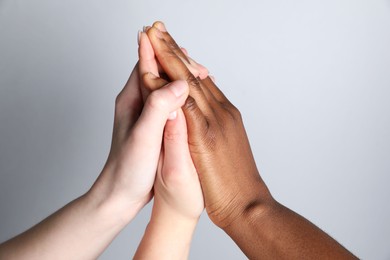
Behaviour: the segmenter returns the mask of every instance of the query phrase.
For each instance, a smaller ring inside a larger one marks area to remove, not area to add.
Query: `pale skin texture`
[[[206,211],[213,222],[227,233],[250,259],[356,259],[356,257],[323,231],[301,216],[277,202],[271,195],[267,187],[261,178],[252,154],[248,139],[242,121],[240,112],[229,101],[210,78],[203,79],[195,78],[187,68],[184,54],[166,30],[164,23],[156,22],[147,32],[158,61],[170,80],[186,80],[190,87],[190,96],[183,107],[188,129],[188,142],[191,155],[199,176],[204,195]]]
[[[154,202],[151,219],[148,225],[143,238],[133,259],[187,259],[189,254],[192,237],[199,218],[204,208],[203,197],[197,173],[191,158],[188,145],[186,123],[182,109],[180,109],[176,111],[176,118],[167,122],[164,133],[163,144],[154,187]],[[149,92],[162,87],[168,83],[164,80],[153,76],[154,75],[159,75],[158,66],[154,53],[146,33],[142,33],[139,40],[140,44],[139,51],[140,60],[139,65],[140,71],[140,75],[143,75],[143,92],[146,97]],[[195,65],[192,69],[192,73],[199,77],[202,72],[207,72],[203,69],[198,70],[199,66]],[[187,64],[189,68],[192,65]]]
[[[164,149],[159,166],[154,188],[155,195],[151,219],[148,225],[143,238],[133,259],[187,259],[189,254],[192,237],[196,226],[203,209],[203,198],[197,174],[188,151],[187,136],[187,132],[184,115],[180,109],[176,119],[167,123],[166,129],[164,133]],[[168,129],[175,125],[176,130]],[[171,149],[179,146],[183,146],[178,149]],[[184,154],[179,152],[184,150]],[[176,139],[174,142],[172,136]]]
[[[140,90],[138,64],[133,71],[126,85],[116,99],[114,126],[111,150],[106,164],[99,177],[89,191],[30,229],[14,238],[0,244],[0,259],[96,259],[117,235],[134,217],[139,211],[152,197],[152,188],[154,184],[161,149],[164,127],[171,112],[176,111],[183,105],[188,95],[188,84],[184,81],[175,81],[151,93],[144,104]],[[176,125],[180,126],[179,132],[184,126],[179,122],[185,122],[178,116],[177,123],[170,124],[171,131],[175,131]]]

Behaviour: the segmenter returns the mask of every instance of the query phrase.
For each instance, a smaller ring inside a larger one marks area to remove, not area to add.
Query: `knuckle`
[[[222,105],[225,111],[225,115],[224,119],[227,120],[231,120],[234,124],[242,119],[241,113],[239,110],[239,109],[229,102],[223,102]]]
[[[146,104],[149,108],[154,109],[164,109],[167,105],[167,101],[160,96],[157,91],[155,91],[150,94]]]
[[[185,102],[184,106],[182,107],[186,110],[192,112],[190,111],[195,111],[197,108],[197,104],[195,100],[195,99],[190,96],[189,96]]]
[[[230,104],[230,106],[229,111],[235,120],[240,120],[241,118],[241,113],[237,107],[236,107],[232,104]]]
[[[189,71],[187,71],[186,74],[186,80],[190,88],[200,89],[201,88],[200,83],[196,77]]]

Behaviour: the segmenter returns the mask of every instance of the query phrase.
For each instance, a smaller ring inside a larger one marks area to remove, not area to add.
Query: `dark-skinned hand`
[[[193,62],[181,50],[167,31],[163,23],[157,21],[147,32],[157,60],[165,74],[167,81],[186,80],[190,88],[190,94],[182,108],[186,118],[188,131],[188,140],[191,156],[198,173],[203,192],[206,210],[211,220],[225,231],[237,244],[249,259],[355,259],[357,258],[323,231],[301,216],[275,201],[259,174],[249,143],[240,113],[222,93],[210,77],[202,78],[195,78],[188,66]],[[162,78],[153,79],[144,76],[143,81],[146,88],[153,90],[153,86],[162,86]],[[150,82],[154,80],[161,82]]]
[[[186,80],[190,87],[190,96],[183,107],[188,127],[189,145],[191,155],[199,175],[203,191],[207,213],[212,221],[221,228],[226,227],[239,216],[249,210],[255,205],[261,205],[267,202],[273,202],[265,185],[261,179],[254,160],[240,113],[223,94],[209,77],[202,80],[195,77],[188,68],[189,60],[166,30],[162,23],[157,22],[147,32],[157,59],[170,81],[181,80]]]

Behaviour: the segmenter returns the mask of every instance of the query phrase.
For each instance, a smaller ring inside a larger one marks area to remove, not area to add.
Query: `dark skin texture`
[[[199,176],[204,196],[206,210],[211,220],[231,237],[246,255],[249,259],[357,259],[356,257],[324,232],[303,217],[280,204],[272,197],[267,187],[261,178],[255,162],[245,130],[240,113],[223,94],[209,77],[203,80],[195,78],[187,68],[189,62],[186,56],[166,30],[165,26],[159,21],[146,31],[149,38],[160,66],[167,76],[165,80],[158,78],[144,77],[144,85],[151,90],[161,87],[168,81],[181,80],[186,80],[190,87],[190,95],[182,109],[186,117],[190,152]]]

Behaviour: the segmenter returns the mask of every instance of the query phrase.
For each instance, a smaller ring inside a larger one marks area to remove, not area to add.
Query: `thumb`
[[[183,113],[180,108],[177,113],[177,119],[168,121],[165,127],[164,134],[164,169],[162,172],[162,178],[166,186],[170,186],[170,184],[175,183],[175,180],[182,180],[182,178],[187,178],[193,176],[190,174],[195,173],[196,178],[196,171],[191,158],[188,143],[187,133],[186,120]]]
[[[156,145],[161,146],[163,130],[167,120],[176,116],[176,111],[184,104],[189,92],[189,88],[187,82],[183,80],[179,80],[168,84],[161,88],[154,91],[148,96],[141,114],[133,129],[135,132],[139,133],[138,137],[143,137],[145,138],[140,138],[144,145]]]

